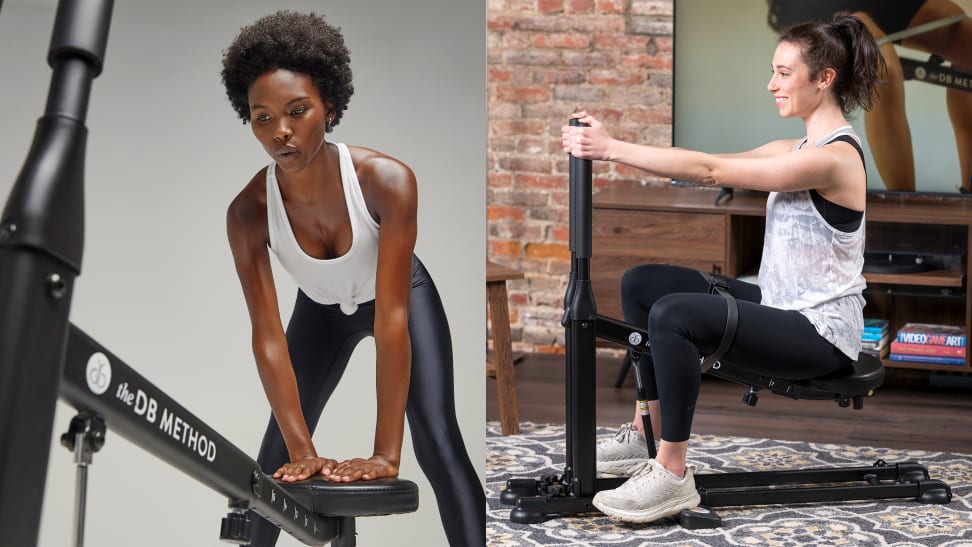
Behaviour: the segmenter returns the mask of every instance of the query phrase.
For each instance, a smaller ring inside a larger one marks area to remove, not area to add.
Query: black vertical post
[[[574,418],[572,411],[573,407],[571,403],[575,387],[571,372],[574,361],[572,344],[573,340],[571,331],[572,305],[577,273],[577,247],[576,224],[573,219],[577,206],[576,200],[577,194],[573,185],[575,166],[575,158],[569,154],[569,169],[568,200],[569,204],[568,215],[570,266],[568,282],[563,301],[564,312],[561,323],[565,330],[565,430],[566,456],[565,481],[568,481],[573,474],[573,455],[570,449],[574,442],[573,428]],[[568,122],[573,126],[577,126],[577,121],[573,118]]]
[[[84,124],[92,80],[101,72],[113,0],[62,0],[58,6],[48,59],[53,71],[45,113],[38,122],[32,146],[0,219],[0,448],[0,531],[4,545],[36,545],[55,410],[67,341],[69,312],[75,278],[80,272],[83,249],[83,173],[87,129]]]
[[[595,492],[596,465],[595,458],[596,413],[595,409],[596,307],[590,279],[590,261],[592,249],[592,161],[579,159],[571,156],[569,160],[569,207],[571,266],[571,284],[565,297],[566,383],[566,438],[567,451],[566,456],[565,481],[569,484],[571,493],[577,496],[592,496]],[[575,126],[583,125],[573,117],[569,123]]]

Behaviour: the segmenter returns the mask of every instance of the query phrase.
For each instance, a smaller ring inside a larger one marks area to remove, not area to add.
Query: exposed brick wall
[[[488,194],[488,254],[492,260],[524,271],[526,279],[509,283],[511,322],[515,350],[531,352],[563,352],[563,328],[559,326],[569,265],[567,158],[560,145],[560,128],[576,108],[582,107],[603,121],[613,136],[634,142],[664,145],[671,144],[672,90],[672,0],[488,0]],[[658,183],[647,179],[643,172],[598,161],[593,168],[595,189],[615,184]]]

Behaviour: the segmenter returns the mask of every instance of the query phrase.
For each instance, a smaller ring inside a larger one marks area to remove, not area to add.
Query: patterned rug
[[[904,500],[850,502],[788,506],[726,507],[716,508],[722,519],[722,527],[714,529],[686,530],[672,518],[641,525],[621,523],[597,513],[550,520],[541,524],[523,525],[509,522],[510,506],[500,504],[499,496],[508,478],[536,478],[546,473],[562,473],[565,460],[564,425],[521,423],[521,435],[502,436],[497,422],[487,423],[487,544],[491,547],[548,545],[563,546],[670,546],[674,547],[755,546],[803,547],[808,546],[925,546],[972,547],[972,455],[914,450],[903,450],[745,438],[729,438],[707,435],[692,436],[688,460],[700,472],[718,472],[871,465],[880,458],[890,463],[914,461],[927,466],[931,478],[945,482],[952,488],[952,502],[943,506]],[[598,428],[598,438],[613,434],[613,430]]]

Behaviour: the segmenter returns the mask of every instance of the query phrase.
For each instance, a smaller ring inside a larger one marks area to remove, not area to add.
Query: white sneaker
[[[613,438],[598,443],[596,453],[596,466],[597,472],[603,475],[622,476],[632,476],[642,469],[651,458],[644,436],[630,423],[625,423],[620,426]]]
[[[598,492],[593,499],[593,505],[603,513],[626,522],[644,523],[675,515],[683,510],[696,507],[701,499],[696,489],[692,466],[687,467],[685,477],[678,478],[652,459],[643,469],[616,489]]]

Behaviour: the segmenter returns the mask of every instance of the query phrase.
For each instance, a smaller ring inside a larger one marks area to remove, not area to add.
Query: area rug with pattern
[[[972,547],[972,455],[943,452],[894,449],[705,435],[692,436],[689,448],[689,461],[699,473],[772,470],[838,466],[867,466],[881,459],[889,463],[916,462],[927,466],[930,477],[949,484],[953,496],[949,504],[924,504],[910,500],[890,500],[803,504],[788,506],[718,507],[723,524],[720,528],[688,530],[670,518],[646,524],[628,524],[594,513],[553,519],[537,524],[517,524],[509,521],[510,507],[499,502],[507,479],[537,478],[545,474],[562,473],[565,462],[565,426],[522,422],[520,435],[502,436],[497,422],[488,422],[486,440],[487,545],[491,547],[535,546],[660,546],[685,547],[734,546],[892,546],[909,547],[923,546]],[[606,428],[598,428],[598,439],[614,433]]]

